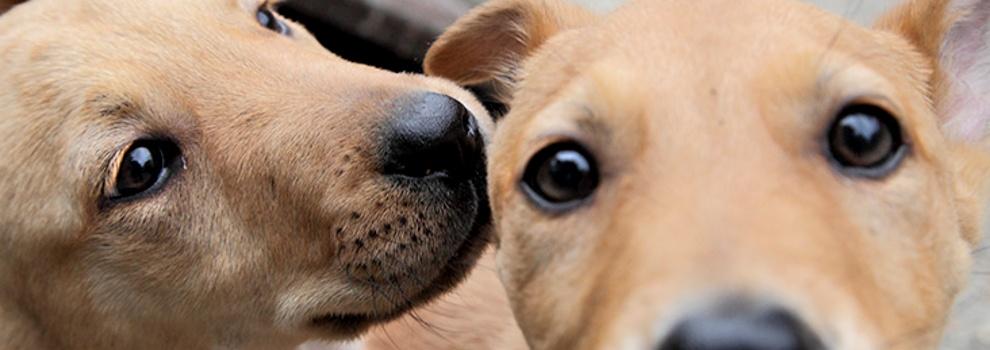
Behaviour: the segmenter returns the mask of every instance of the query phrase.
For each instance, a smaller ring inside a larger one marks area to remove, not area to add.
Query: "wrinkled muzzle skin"
[[[915,1],[888,15],[875,29],[863,28],[798,1],[636,1],[602,18],[553,0],[498,0],[481,7],[454,25],[430,50],[426,71],[467,84],[491,84],[508,93],[509,112],[500,123],[490,151],[490,187],[498,245],[499,272],[528,345],[535,349],[681,349],[667,346],[685,323],[729,300],[742,299],[769,303],[794,326],[816,338],[798,349],[928,349],[935,348],[954,296],[964,284],[972,250],[981,230],[988,173],[983,95],[986,78],[976,67],[990,58],[983,46],[990,1]],[[877,105],[895,116],[906,144],[903,161],[882,176],[862,176],[837,163],[829,147],[830,128],[849,104]],[[554,207],[532,190],[528,169],[542,151],[560,144],[577,145],[599,174],[595,191],[575,203]],[[713,335],[725,344],[732,344],[732,330]],[[739,330],[739,342],[750,335]]]
[[[468,107],[485,138],[491,124],[483,109],[468,93],[443,80],[390,73],[345,61],[325,51],[303,28],[290,23],[291,34],[283,35],[260,26],[256,18],[261,2],[249,0],[76,1],[35,0],[22,4],[0,17],[0,223],[0,340],[0,348],[116,348],[289,347],[309,338],[350,339],[374,323],[390,319],[452,287],[471,266],[486,242],[488,213],[483,160],[464,182],[441,178],[416,182],[381,175],[381,157],[389,123],[407,100],[427,91],[453,97]],[[167,184],[155,192],[123,200],[107,198],[124,152],[135,140],[168,140],[180,148],[182,163]]]

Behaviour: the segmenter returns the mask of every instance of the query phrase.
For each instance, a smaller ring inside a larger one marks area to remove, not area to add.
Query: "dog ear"
[[[494,0],[478,7],[454,24],[432,45],[424,61],[424,68],[427,74],[447,78],[463,86],[472,87],[475,92],[480,92],[482,101],[505,103],[523,61],[539,48],[547,40],[562,31],[590,23],[596,17],[590,11],[561,0]]]
[[[924,56],[929,58],[935,71],[930,82],[936,109],[946,135],[955,140],[982,143],[990,134],[990,0],[915,0],[893,11],[878,22],[880,28],[890,30],[902,35],[914,44]]]
[[[987,201],[990,196],[990,0],[913,0],[883,17],[877,23],[877,27],[897,33],[907,39],[929,60],[934,70],[929,81],[932,101],[944,134],[951,143],[956,176],[957,208],[959,212],[964,236],[972,243],[976,243],[982,231]]]

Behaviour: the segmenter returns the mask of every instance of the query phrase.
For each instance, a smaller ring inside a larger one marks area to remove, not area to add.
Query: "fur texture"
[[[491,123],[480,105],[465,91],[441,79],[391,73],[345,61],[325,51],[304,29],[291,23],[292,35],[282,35],[259,24],[257,11],[266,4],[257,0],[219,0],[81,1],[35,0],[16,6],[0,18],[0,154],[0,349],[290,348],[307,339],[344,340],[429,300],[450,287],[470,268],[485,244],[483,178],[417,187],[386,179],[379,171],[382,132],[408,99],[430,91],[452,96],[469,106],[486,134]],[[180,149],[181,167],[159,191],[129,200],[113,200],[110,195],[125,151],[137,140],[170,140]]]
[[[607,16],[596,19],[553,0],[493,0],[453,25],[428,53],[427,71],[468,85],[486,81],[512,81],[508,115],[499,124],[490,154],[490,189],[498,237],[497,270],[528,345],[535,349],[655,349],[677,321],[696,308],[726,295],[751,295],[779,303],[794,311],[833,349],[927,349],[936,345],[953,298],[965,282],[971,251],[982,231],[988,183],[986,87],[989,0],[915,0],[890,13],[873,28],[864,28],[795,0],[635,1]],[[895,172],[880,179],[862,179],[839,171],[823,151],[826,131],[847,103],[871,103],[891,111],[902,126],[911,152]],[[537,150],[563,139],[582,144],[599,163],[603,181],[590,201],[565,214],[543,212],[520,188],[520,173]]]

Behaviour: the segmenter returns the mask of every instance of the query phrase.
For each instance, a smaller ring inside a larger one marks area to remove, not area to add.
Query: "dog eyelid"
[[[901,110],[891,99],[884,95],[880,94],[864,94],[860,95],[857,95],[845,98],[837,109],[840,110],[850,105],[873,105],[881,108],[885,110],[895,117],[901,116],[902,114]]]
[[[884,111],[904,126],[908,121],[902,108],[891,99],[885,95],[876,93],[871,94],[866,94],[854,95],[844,98],[837,104],[833,108],[828,117],[833,118],[838,115],[844,110],[851,106],[862,105],[874,106]],[[904,143],[910,145],[912,138],[912,134],[911,129],[906,127],[901,129],[901,134]]]
[[[585,149],[590,153],[594,154],[593,147],[594,143],[588,141],[578,133],[569,131],[558,131],[539,135],[535,138],[526,143],[524,153],[525,157],[520,158],[521,163],[516,167],[520,169],[516,177],[516,182],[522,181],[525,175],[525,167],[529,161],[543,150],[556,144],[562,144],[569,143],[579,145]]]
[[[126,150],[130,148],[132,143],[129,143],[122,148],[110,152],[105,158],[104,162],[105,166],[101,169],[104,174],[106,174],[101,182],[99,190],[100,195],[104,197],[114,197],[118,195],[115,190],[116,184],[116,175],[119,171],[123,159],[126,155]]]

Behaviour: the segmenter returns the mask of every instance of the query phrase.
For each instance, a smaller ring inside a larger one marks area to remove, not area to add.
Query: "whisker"
[[[474,268],[478,269],[481,269],[488,272],[496,273],[498,272],[495,267],[480,265],[479,265]]]
[[[409,313],[410,318],[412,319],[426,330],[448,343],[453,344],[453,341],[442,333],[452,333],[452,331],[448,329],[445,329],[429,322],[422,318],[417,312],[417,310],[414,310]]]
[[[388,346],[392,349],[402,349],[394,339],[390,333],[389,334],[388,329],[389,328],[384,325],[380,325],[376,326],[385,337],[388,343]]]
[[[427,321],[417,314],[418,310],[413,309],[408,312],[409,319],[412,319],[424,329],[432,333],[438,337],[446,341],[450,340],[441,333],[445,331],[450,332],[442,328]],[[413,302],[405,297],[406,293],[400,283],[389,282],[391,283],[384,284],[384,287],[399,291],[397,295],[401,297],[401,302],[408,306],[412,306]],[[419,279],[414,274],[403,274],[414,279]]]

